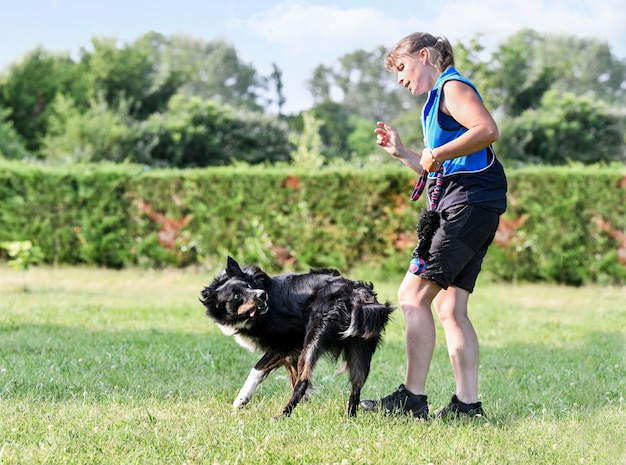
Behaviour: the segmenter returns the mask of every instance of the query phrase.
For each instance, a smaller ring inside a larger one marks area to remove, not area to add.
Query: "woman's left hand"
[[[441,168],[441,164],[437,164],[431,155],[431,149],[428,148],[424,148],[421,155],[420,164],[422,168],[430,172],[436,172]]]

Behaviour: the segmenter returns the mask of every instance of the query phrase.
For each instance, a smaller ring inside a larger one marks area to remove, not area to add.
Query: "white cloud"
[[[315,67],[320,64],[335,65],[339,56],[361,49],[369,51],[380,45],[391,46],[402,36],[397,32],[402,29],[409,33],[415,30],[415,24],[420,23],[414,18],[402,19],[390,17],[380,11],[370,8],[359,8],[345,9],[302,3],[284,2],[247,19],[231,21],[228,26],[237,31],[240,39],[243,35],[256,37],[256,43],[248,45],[247,56],[254,57],[256,69],[263,73],[268,73],[271,61],[276,61],[283,72],[284,93],[288,96],[285,108],[286,112],[295,112],[312,106],[311,96],[305,85],[305,81],[310,78]]]
[[[231,26],[251,33],[268,42],[284,47],[290,53],[310,53],[318,50],[333,51],[336,57],[345,50],[368,49],[378,45],[391,45],[400,38],[398,30],[414,31],[419,22],[416,18],[394,18],[372,8],[361,8],[343,9],[334,6],[328,7],[303,3],[288,3],[279,4],[248,19],[231,22]]]
[[[450,38],[452,42],[469,38],[480,32],[486,45],[493,47],[505,40],[511,35],[523,28],[530,28],[542,33],[588,37],[608,41],[616,55],[622,57],[626,56],[626,9],[619,4],[623,0],[597,0],[593,3],[576,0],[527,0],[523,2],[504,2],[500,0],[484,0],[477,4],[464,0],[450,0],[432,21],[434,28]]]
[[[494,46],[522,28],[533,28],[540,32],[591,37],[609,41],[619,56],[626,56],[626,9],[621,4],[624,0],[596,0],[593,4],[580,0],[527,0],[523,2],[512,2],[500,0],[482,0],[478,3],[465,0],[448,0],[440,3],[436,14],[431,16],[401,15],[405,8],[393,7],[393,0],[387,3],[385,9],[328,7],[301,2],[283,2],[250,18],[231,23],[238,29],[285,48],[285,52],[293,54],[303,53],[334,52],[335,56],[361,48],[368,49],[378,45],[391,46],[404,35],[417,31],[424,31],[447,36],[453,43],[459,40],[466,40],[480,33],[489,46]]]
[[[258,70],[268,74],[269,64],[274,60],[284,72],[285,93],[288,97],[287,110],[294,110],[311,105],[309,94],[304,87],[304,81],[311,77],[312,71],[319,64],[335,65],[339,56],[361,49],[371,50],[380,45],[391,47],[402,37],[416,31],[425,31],[437,35],[445,35],[454,43],[468,40],[479,33],[488,53],[511,35],[523,28],[532,28],[539,32],[590,37],[608,41],[615,55],[626,57],[626,9],[619,4],[624,0],[594,0],[593,5],[583,0],[527,0],[523,3],[500,0],[482,0],[478,2],[463,0],[443,0],[434,8],[427,10],[416,7],[408,11],[405,2],[388,1],[379,8],[324,6],[305,2],[286,0],[247,18],[230,21],[227,28],[236,32],[238,47],[244,43],[244,37],[250,41],[248,56],[253,57]]]

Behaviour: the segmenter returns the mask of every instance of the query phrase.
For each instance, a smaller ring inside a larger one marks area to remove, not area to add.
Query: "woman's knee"
[[[412,276],[402,282],[398,290],[398,302],[404,313],[411,311],[427,309],[426,310],[430,311],[431,304],[437,293],[440,289],[437,285],[427,280]]]
[[[434,308],[438,318],[444,327],[444,330],[448,325],[459,326],[469,320],[467,312],[467,307],[463,307],[463,305],[458,302],[450,301],[441,301],[439,302],[434,302]]]
[[[432,304],[439,320],[442,324],[455,320],[455,311],[454,304],[448,301],[436,301]]]

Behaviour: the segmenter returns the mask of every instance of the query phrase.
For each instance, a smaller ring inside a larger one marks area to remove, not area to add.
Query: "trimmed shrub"
[[[411,204],[409,197],[416,177],[405,168],[390,166],[362,169],[335,168],[312,172],[290,168],[232,167],[185,170],[148,170],[132,165],[78,165],[71,167],[45,167],[0,161],[0,241],[31,241],[41,249],[46,263],[88,264],[118,268],[129,266],[158,267],[221,266],[227,253],[244,262],[258,264],[271,272],[329,265],[343,270],[366,266],[372,277],[404,272],[416,240],[415,225],[423,203]],[[626,169],[620,168],[536,167],[509,171],[509,208],[503,216],[495,241],[484,263],[485,274],[499,280],[546,281],[576,285],[592,282],[626,283]]]

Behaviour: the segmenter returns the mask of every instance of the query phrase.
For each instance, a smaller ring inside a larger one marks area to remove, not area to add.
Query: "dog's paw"
[[[233,409],[236,410],[244,408],[249,402],[251,398],[241,397],[237,397],[233,403]]]
[[[273,421],[279,421],[290,417],[291,413],[291,411],[287,411],[283,409],[272,418]]]
[[[309,385],[309,386],[306,390],[302,400],[305,401],[310,401],[313,397],[319,393],[318,389],[316,389],[313,385]]]

